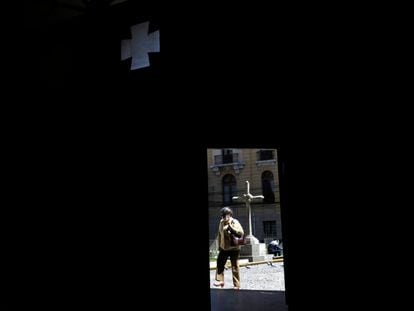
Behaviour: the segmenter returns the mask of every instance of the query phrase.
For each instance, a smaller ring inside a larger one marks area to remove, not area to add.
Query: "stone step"
[[[251,262],[250,263],[248,259],[239,259],[239,266],[248,266],[252,265],[265,264],[269,262],[277,263],[278,262],[283,262],[283,256],[278,256],[271,260],[268,260]],[[210,262],[210,270],[213,270],[217,268],[216,262]],[[229,260],[226,263],[226,265],[229,269],[231,266],[231,264]]]
[[[266,255],[258,254],[252,254],[254,255],[250,255],[240,256],[241,260],[242,259],[248,260],[249,262],[266,261],[264,262],[270,261],[272,260],[274,256],[273,255],[265,254]]]
[[[240,259],[238,260],[239,264],[239,265],[243,265],[249,262],[248,259]],[[215,268],[217,267],[217,263],[215,262],[210,262],[210,270],[211,268]],[[226,265],[226,267],[230,268],[231,267],[231,263],[230,260],[227,260]]]

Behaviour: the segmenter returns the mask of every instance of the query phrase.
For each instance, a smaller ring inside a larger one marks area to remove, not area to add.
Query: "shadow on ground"
[[[217,289],[210,289],[211,299],[211,311],[219,311],[236,310],[240,311],[247,310],[245,311],[258,310],[265,311],[269,310],[276,311],[287,311],[288,307],[285,303],[285,291],[272,291],[250,290]]]

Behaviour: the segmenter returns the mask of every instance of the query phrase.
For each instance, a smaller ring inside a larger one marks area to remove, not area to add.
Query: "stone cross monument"
[[[255,199],[262,199],[265,197],[262,195],[253,196],[250,192],[250,188],[249,181],[246,181],[247,187],[247,193],[243,194],[241,197],[235,196],[234,195],[233,200],[237,200],[245,202],[248,211],[249,229],[248,234],[246,237],[246,244],[258,244],[259,242],[257,238],[253,236],[252,231],[251,209],[250,203]]]

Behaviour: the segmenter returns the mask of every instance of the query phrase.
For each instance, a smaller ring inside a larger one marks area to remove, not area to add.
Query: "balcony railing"
[[[238,153],[234,153],[232,154],[220,155],[216,155],[214,158],[214,164],[217,165],[229,164],[234,163],[238,163],[239,161],[239,155]]]
[[[257,157],[258,161],[262,161],[271,160],[275,159],[275,154],[274,150],[261,150],[257,152]]]

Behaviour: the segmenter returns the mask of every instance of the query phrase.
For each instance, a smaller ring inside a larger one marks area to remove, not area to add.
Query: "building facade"
[[[210,240],[214,240],[216,237],[220,216],[219,211],[224,206],[228,206],[232,208],[234,215],[241,223],[247,235],[249,229],[248,220],[248,213],[246,205],[232,200],[232,196],[240,196],[247,191],[246,180],[250,182],[250,193],[253,195],[263,195],[265,199],[257,199],[251,204],[252,216],[252,233],[260,242],[265,243],[272,239],[282,240],[282,228],[280,209],[280,199],[277,156],[277,149],[208,149],[207,152],[209,223]]]

